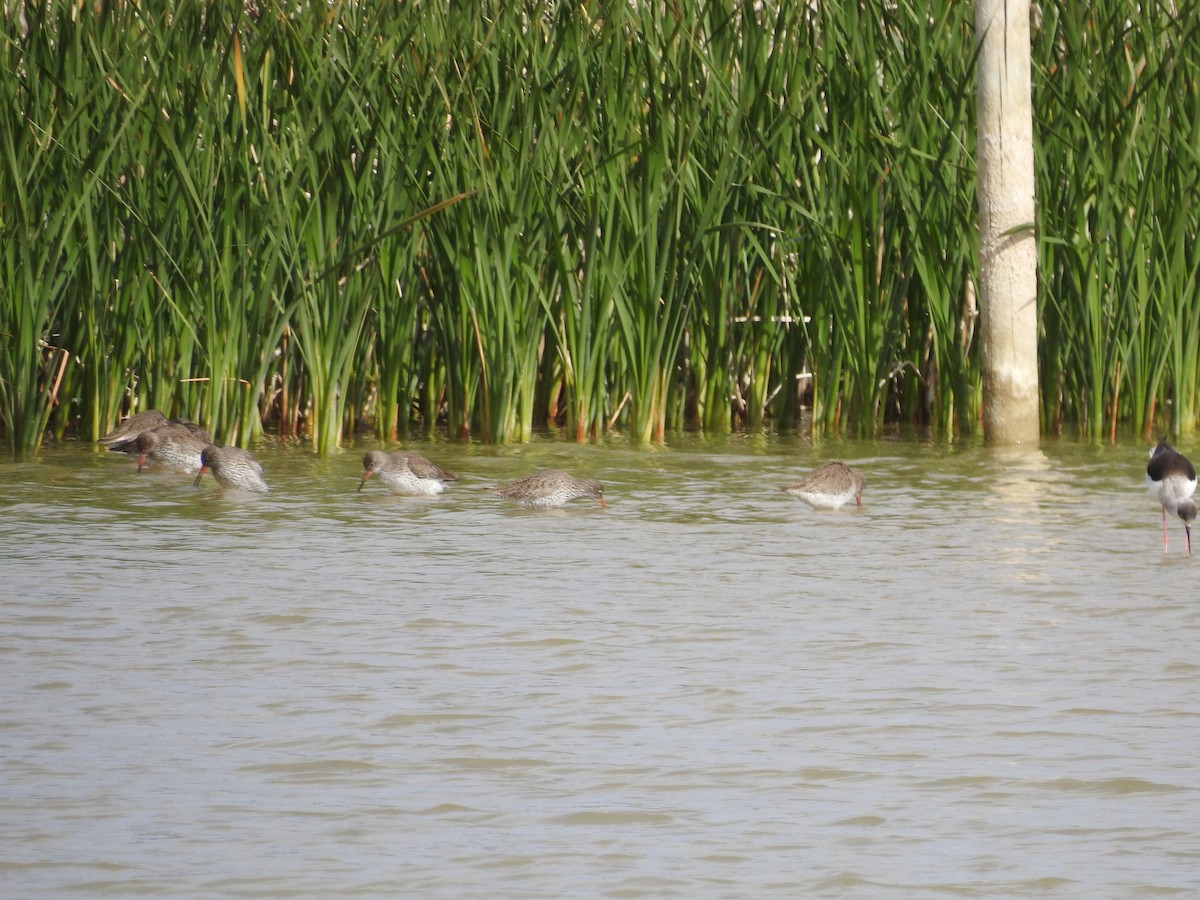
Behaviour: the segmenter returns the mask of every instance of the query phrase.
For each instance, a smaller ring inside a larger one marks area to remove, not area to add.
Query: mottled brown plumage
[[[815,508],[838,509],[851,499],[855,499],[857,505],[861,506],[861,495],[866,483],[864,476],[841,461],[833,461],[814,469],[799,481],[783,488],[786,492],[803,500]]]
[[[98,443],[112,451],[131,454],[140,454],[141,450],[136,443],[140,435],[169,425],[178,426],[186,430],[206,444],[211,442],[211,435],[200,426],[183,418],[167,418],[157,410],[150,409],[133,415],[125,419],[114,429],[98,439]]]
[[[431,496],[442,492],[445,486],[458,478],[457,474],[443,469],[418,453],[406,451],[396,451],[391,453],[375,450],[367,453],[363,460],[364,471],[359,486],[359,491],[373,474],[396,494],[415,496]]]
[[[177,424],[170,424],[151,430],[141,432],[135,441],[139,456],[138,471],[148,465],[155,465],[185,474],[197,473],[201,466],[201,453],[210,442],[199,437],[190,428]]]
[[[117,452],[131,453],[137,452],[136,441],[140,434],[169,424],[165,415],[157,410],[150,409],[127,417],[114,429],[98,439],[99,444]]]
[[[595,479],[581,480],[562,470],[550,469],[536,472],[524,478],[489,488],[493,493],[531,509],[545,509],[559,507],[574,499],[589,497],[597,499],[601,507],[606,507],[601,483]]]
[[[205,471],[211,470],[214,479],[222,486],[253,492],[268,492],[269,488],[263,476],[262,467],[248,451],[234,447],[220,447],[210,444],[201,451],[201,467],[194,484],[198,485]]]

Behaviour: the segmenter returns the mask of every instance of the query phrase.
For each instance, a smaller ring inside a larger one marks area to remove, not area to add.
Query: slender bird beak
[[[1189,525],[1185,521],[1185,537],[1187,549],[1189,555],[1191,554],[1190,535],[1190,529]]]
[[[367,469],[369,470],[365,470],[357,490],[360,492],[365,484],[366,480],[371,476],[371,470]]]
[[[205,471],[207,467],[202,465],[196,478],[194,482],[194,486],[198,486]]]
[[[139,455],[138,463],[138,467],[137,471],[140,473],[145,465],[147,454],[143,453]]]
[[[602,496],[598,498],[599,504],[601,508],[607,508],[607,506]]]

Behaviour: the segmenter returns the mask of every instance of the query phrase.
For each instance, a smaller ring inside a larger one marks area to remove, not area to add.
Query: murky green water
[[[1171,556],[1163,559],[1159,510],[1142,483],[1147,448],[1049,444],[1029,454],[895,442],[809,446],[785,439],[730,439],[654,451],[542,443],[501,451],[432,445],[418,448],[464,477],[438,499],[396,499],[372,482],[357,494],[361,449],[318,462],[303,448],[259,448],[273,493],[240,498],[176,475],[136,473],[133,461],[77,446],[49,449],[38,462],[0,464],[0,667],[0,887],[7,896],[460,897],[526,896],[1117,897],[1191,896],[1200,889],[1200,656],[1199,558],[1183,555],[1182,528],[1171,525]],[[481,488],[546,464],[603,479],[610,509],[579,501],[562,511],[535,514],[507,506]],[[869,477],[862,510],[814,512],[778,489],[819,460],[848,458]]]

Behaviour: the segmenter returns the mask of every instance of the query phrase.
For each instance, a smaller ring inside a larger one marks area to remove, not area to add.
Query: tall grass
[[[1039,230],[1041,236],[1043,415],[1056,429],[1071,423],[1087,435],[1114,435],[1121,426],[1148,433],[1154,430],[1191,432],[1197,426],[1195,349],[1200,343],[1196,278],[1198,211],[1193,201],[1200,176],[1195,164],[1200,112],[1200,29],[1190,17],[1180,17],[1170,4],[1127,4],[1047,5],[1034,41],[1037,78]]]
[[[974,40],[968,3],[894,4],[878,0],[713,4],[482,3],[342,4],[304,10],[217,0],[172,5],[30,3],[1,21],[6,78],[0,80],[0,428],[14,452],[34,452],[47,433],[94,438],[127,412],[151,406],[200,420],[222,441],[246,443],[265,430],[302,434],[323,454],[365,427],[384,440],[438,428],[457,440],[520,441],[547,427],[581,442],[615,429],[650,443],[677,429],[792,428],[871,435],[890,423],[917,423],[945,436],[977,429],[981,397],[975,325]],[[1033,32],[1040,234],[1043,416],[1047,427],[1112,437],[1121,429],[1192,431],[1200,414],[1200,308],[1196,287],[1200,29],[1171,5],[1041,3]]]

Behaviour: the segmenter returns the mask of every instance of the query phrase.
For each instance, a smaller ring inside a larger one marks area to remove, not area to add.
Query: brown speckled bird
[[[234,447],[220,447],[210,444],[201,451],[201,468],[193,484],[198,485],[205,471],[211,470],[214,479],[224,487],[254,492],[268,492],[269,488],[263,476],[262,467],[248,451]]]
[[[425,457],[415,452],[397,451],[390,453],[378,450],[367,452],[363,460],[364,471],[359,486],[359,492],[373,474],[396,494],[415,496],[431,496],[442,492],[447,484],[457,480],[457,474],[443,469]]]
[[[532,509],[546,509],[560,507],[574,499],[589,497],[597,499],[602,508],[606,507],[601,483],[595,479],[581,480],[562,470],[549,469],[539,471],[520,479],[489,488],[489,490],[506,499]]]
[[[838,509],[853,498],[857,505],[861,507],[861,495],[866,483],[864,476],[841,461],[833,461],[820,466],[810,472],[799,481],[783,488],[786,492],[803,500],[814,508],[829,509]]]

